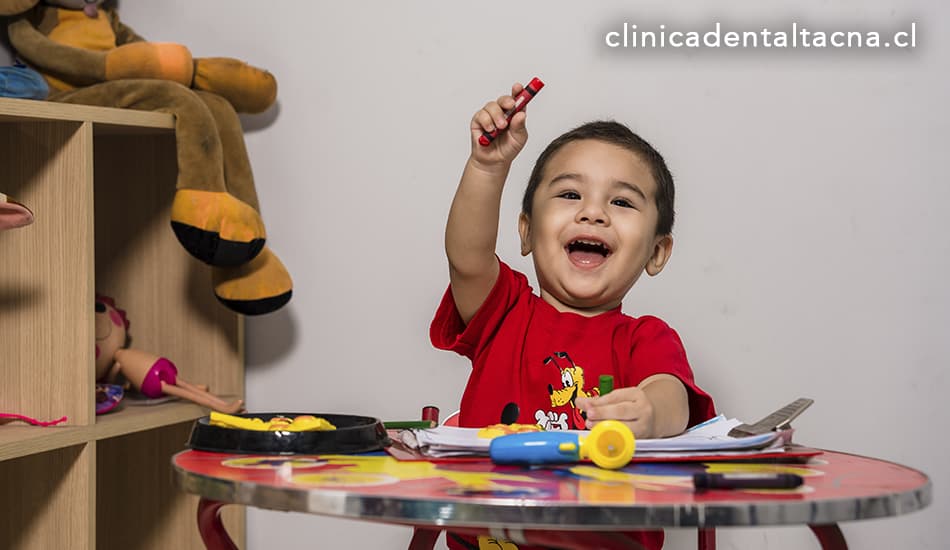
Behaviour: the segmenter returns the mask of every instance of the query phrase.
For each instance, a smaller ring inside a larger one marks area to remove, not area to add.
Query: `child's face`
[[[638,155],[622,147],[596,140],[580,140],[565,145],[550,159],[535,193],[530,218],[522,214],[519,223],[523,255],[532,254],[543,299],[559,310],[594,315],[617,307],[644,270],[653,276],[661,271],[671,252],[672,237],[655,235],[658,216],[655,197],[656,184],[648,166]]]

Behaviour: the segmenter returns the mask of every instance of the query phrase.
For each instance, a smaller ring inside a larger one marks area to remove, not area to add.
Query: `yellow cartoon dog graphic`
[[[562,387],[558,390],[549,384],[548,388],[552,407],[559,407],[569,404],[571,408],[571,429],[584,429],[586,422],[585,415],[575,407],[575,400],[577,396],[589,397],[599,395],[599,390],[596,386],[588,392],[584,390],[585,382],[583,366],[575,365],[566,352],[557,352],[543,360],[545,365],[553,363],[560,371]],[[566,368],[560,364],[557,359],[565,359],[570,366]]]

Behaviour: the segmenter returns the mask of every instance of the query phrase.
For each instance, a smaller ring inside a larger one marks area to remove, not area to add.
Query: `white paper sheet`
[[[688,430],[679,436],[657,439],[636,439],[636,454],[643,456],[661,456],[660,453],[678,457],[715,453],[734,452],[739,456],[768,449],[780,452],[783,444],[788,442],[789,433],[771,432],[755,436],[737,438],[728,436],[728,432],[742,421],[735,419],[728,419],[721,415]],[[408,430],[402,432],[402,442],[410,448],[417,449],[431,457],[466,456],[488,456],[491,438],[479,437],[480,428],[464,428],[449,426],[440,426],[432,429]],[[590,431],[568,431],[585,437]]]

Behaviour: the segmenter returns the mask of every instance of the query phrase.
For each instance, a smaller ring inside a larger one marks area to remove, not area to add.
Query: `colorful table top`
[[[529,469],[513,466],[496,466],[490,462],[442,463],[397,460],[384,455],[261,456],[185,451],[172,457],[177,483],[184,490],[212,500],[272,509],[423,526],[491,526],[599,530],[636,527],[643,528],[824,524],[901,515],[926,507],[931,501],[931,480],[919,471],[887,461],[828,451],[803,463],[760,462],[635,463],[615,472],[584,464]],[[691,474],[701,472],[787,472],[802,475],[806,483],[797,489],[694,490]]]

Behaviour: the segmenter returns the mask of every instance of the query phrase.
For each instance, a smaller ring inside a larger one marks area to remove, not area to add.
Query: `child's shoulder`
[[[632,316],[625,313],[622,314],[620,323],[626,331],[641,337],[648,336],[654,336],[662,334],[675,334],[675,330],[664,320],[653,315]]]
[[[619,336],[617,344],[624,348],[628,347],[632,350],[637,350],[638,353],[657,354],[661,356],[679,355],[685,352],[684,345],[678,333],[665,321],[653,315],[646,315],[635,317],[624,315],[625,319],[623,323],[616,332]]]

